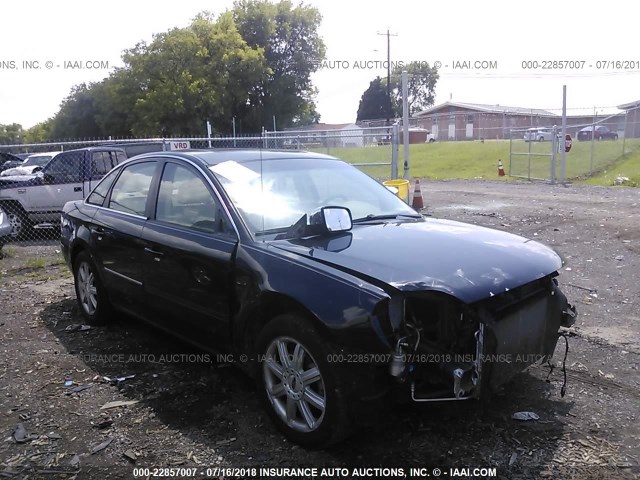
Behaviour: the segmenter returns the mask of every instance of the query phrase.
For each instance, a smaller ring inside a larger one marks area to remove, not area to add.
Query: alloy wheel
[[[291,428],[300,432],[310,432],[318,429],[324,419],[327,398],[324,381],[319,366],[310,353],[301,343],[290,337],[277,337],[269,344],[263,366],[263,377],[267,395],[270,402],[278,417]]]
[[[77,280],[78,286],[78,291],[80,302],[87,315],[92,315],[96,312],[97,304],[97,292],[95,275],[90,266],[87,262],[82,262],[78,269],[78,276]]]
[[[22,219],[20,215],[16,213],[8,213],[7,215],[11,227],[10,236],[13,237],[18,237],[23,229],[23,223]]]

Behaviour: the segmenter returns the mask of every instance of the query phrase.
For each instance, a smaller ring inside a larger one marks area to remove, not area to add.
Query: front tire
[[[6,213],[11,226],[11,230],[9,234],[9,237],[15,240],[21,239],[25,239],[29,230],[29,222],[27,214],[21,206],[12,204],[2,206]]]
[[[108,297],[96,269],[95,265],[88,254],[83,251],[78,254],[74,262],[74,282],[78,305],[83,316],[87,322],[94,325],[98,325],[106,323],[112,311]]]
[[[257,350],[260,361],[256,377],[258,392],[264,407],[277,428],[291,441],[306,447],[315,448],[322,448],[342,440],[350,431],[350,421],[348,421],[346,396],[338,364],[329,363],[330,350],[325,342],[308,320],[298,315],[286,314],[277,317],[270,321],[261,332],[257,341]]]

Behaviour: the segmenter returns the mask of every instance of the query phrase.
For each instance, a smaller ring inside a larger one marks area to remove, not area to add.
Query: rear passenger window
[[[105,159],[105,152],[93,152],[91,160],[91,174],[93,178],[100,177],[106,174],[111,168],[111,163],[107,155]]]
[[[145,162],[128,166],[123,169],[122,173],[114,185],[108,205],[111,209],[137,215],[144,216],[147,197],[156,166],[156,162]]]

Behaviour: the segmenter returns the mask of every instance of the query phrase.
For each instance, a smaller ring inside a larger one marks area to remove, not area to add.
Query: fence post
[[[391,167],[391,179],[398,179],[398,167],[399,145],[399,126],[396,122],[391,128],[391,148],[392,152]]]
[[[567,89],[566,85],[563,85],[563,91],[562,114],[562,126],[560,143],[561,153],[560,151],[561,159],[561,183],[564,185],[566,182],[566,144],[567,122],[566,113],[567,103],[566,92],[567,94]]]
[[[552,150],[551,165],[550,180],[552,184],[555,184],[556,174],[556,157],[558,145],[558,130],[557,125],[554,125],[552,131]]]
[[[510,129],[509,134],[509,164],[508,171],[509,176],[511,176],[512,170],[512,137],[513,139],[512,129]]]
[[[409,154],[409,120],[408,97],[408,74],[406,70],[404,70],[401,75],[402,83],[402,95],[403,119],[402,123],[403,127],[403,146],[404,168],[404,179],[409,179],[410,175]]]
[[[625,110],[625,116],[623,134],[622,151],[622,155],[624,156],[626,152],[626,146],[625,148],[626,142],[627,127],[628,115],[628,110]]]
[[[590,152],[590,169],[589,174],[593,173],[594,161],[594,150],[595,132],[597,117],[597,113],[595,105],[594,108],[594,115],[591,133],[592,139],[591,137]]]

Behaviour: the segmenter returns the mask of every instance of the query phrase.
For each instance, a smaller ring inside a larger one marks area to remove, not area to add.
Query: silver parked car
[[[5,211],[0,208],[0,259],[3,255],[1,250],[6,240],[9,236],[11,232],[12,228],[9,218]]]
[[[28,175],[36,172],[40,170],[53,158],[61,152],[47,152],[45,153],[38,153],[29,155],[23,163],[16,167],[7,169],[0,174],[0,176],[11,176]]]
[[[552,129],[548,128],[529,128],[524,134],[524,140],[528,142],[531,141],[536,141],[540,142],[547,141],[551,141],[553,137],[553,133]]]

